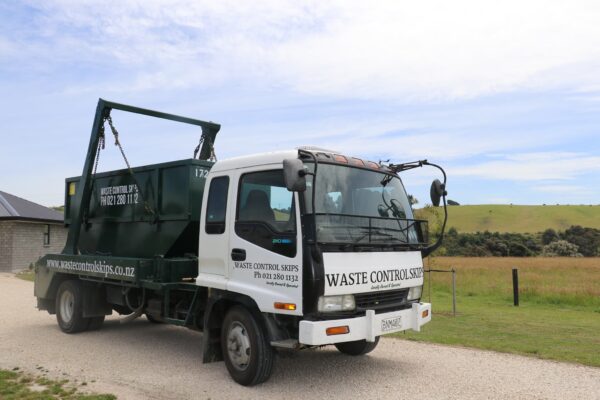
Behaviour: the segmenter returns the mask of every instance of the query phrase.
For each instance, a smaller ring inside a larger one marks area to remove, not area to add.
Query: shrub
[[[591,257],[598,255],[598,250],[600,246],[600,230],[592,228],[586,228],[579,226],[572,226],[563,233],[562,238],[563,239],[577,246],[582,256]]]
[[[578,246],[564,240],[557,240],[543,247],[542,255],[548,257],[560,257],[558,256],[567,257],[582,257],[582,255],[578,250]]]
[[[557,232],[553,229],[546,229],[542,234],[541,238],[544,245],[547,245],[554,241],[559,239]]]

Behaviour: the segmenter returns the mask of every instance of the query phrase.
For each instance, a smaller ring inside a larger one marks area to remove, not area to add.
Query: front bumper
[[[304,320],[300,321],[299,332],[299,343],[307,345],[322,345],[361,340],[365,340],[369,342],[374,342],[377,337],[386,334],[411,329],[416,331],[420,331],[420,327],[431,320],[431,304],[427,303],[413,303],[412,308],[403,310],[386,313],[376,314],[374,310],[367,310],[365,316],[352,318],[320,321],[308,321]],[[349,332],[345,334],[341,334],[328,336],[325,329],[340,326],[348,326]]]

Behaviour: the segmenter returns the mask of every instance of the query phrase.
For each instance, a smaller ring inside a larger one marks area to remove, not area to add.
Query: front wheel
[[[83,317],[83,299],[81,283],[75,280],[68,280],[61,283],[58,289],[56,299],[56,316],[58,324],[61,330],[66,333],[75,333],[83,331],[87,329],[90,321]]]
[[[264,382],[270,377],[274,363],[275,354],[264,331],[252,314],[242,306],[234,306],[228,312],[223,322],[221,336],[222,351],[226,366],[232,378],[238,383],[245,386],[252,386]]]
[[[365,340],[351,341],[353,342],[336,343],[335,345],[338,350],[343,353],[348,355],[357,356],[363,355],[373,351],[376,347],[379,341],[379,337],[377,337],[374,342],[368,342]]]

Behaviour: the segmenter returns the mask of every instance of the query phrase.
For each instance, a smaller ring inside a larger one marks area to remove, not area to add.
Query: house
[[[59,253],[63,250],[68,232],[63,223],[63,214],[59,212],[2,191],[0,191],[0,272],[10,272],[26,269],[40,257],[48,253]]]

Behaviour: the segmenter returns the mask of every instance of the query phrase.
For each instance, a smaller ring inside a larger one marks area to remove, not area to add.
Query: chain
[[[119,149],[125,162],[130,173],[133,174],[133,171],[132,171],[128,160],[125,154],[122,146],[119,140],[119,134],[115,127],[114,127],[111,116],[110,115],[106,117],[106,121],[108,121],[109,125],[110,128],[115,138],[115,144]]]
[[[130,174],[133,178],[138,189],[140,197],[141,197],[144,204],[145,211],[153,215],[156,215],[154,210],[149,205],[142,194],[140,185],[138,183],[134,173],[126,156],[122,146],[119,140],[119,134],[115,127],[114,127],[112,119],[109,114],[104,120],[107,121],[115,139],[115,144],[119,149],[126,164]],[[102,139],[103,145],[104,143],[104,139]],[[103,133],[104,128],[102,128]]]
[[[105,147],[105,135],[104,124],[102,124],[100,128],[99,137],[96,156],[93,169],[91,185],[91,190],[93,193],[95,182],[95,177],[99,163],[100,153]],[[85,209],[84,212],[83,218],[86,224],[88,220],[88,216],[87,214],[89,210]]]
[[[204,141],[205,136],[206,135],[202,134],[199,140],[199,142],[197,146],[194,151],[193,158],[195,159],[198,154],[198,153],[201,148]]]
[[[210,153],[209,161],[214,162],[218,161],[217,160],[217,158],[215,152],[213,143],[210,137],[207,134],[207,139],[209,142],[210,149],[211,155]]]
[[[97,174],[96,173],[99,162],[100,154],[101,150],[105,150],[105,135],[104,126],[102,125],[100,129],[100,133],[99,138],[97,152],[93,171],[93,175]]]
[[[207,141],[209,145],[210,151],[209,161],[216,162],[217,158],[215,152],[213,143],[210,137],[210,136],[203,132],[199,140],[199,142],[196,148],[195,147],[193,158],[195,159],[201,149],[202,146],[205,141]]]

